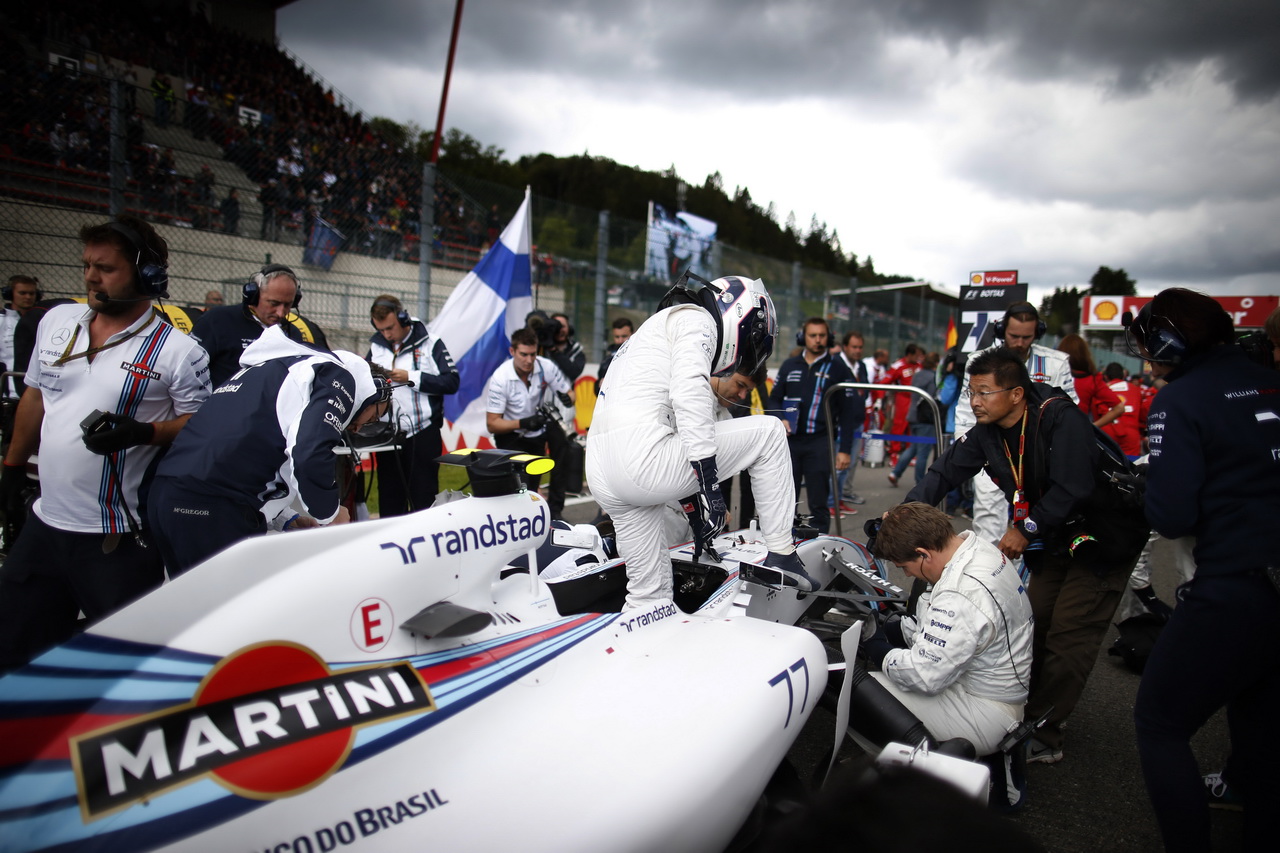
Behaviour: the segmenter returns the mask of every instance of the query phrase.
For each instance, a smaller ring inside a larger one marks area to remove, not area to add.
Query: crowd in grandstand
[[[202,182],[204,172],[181,173],[166,138],[154,133],[175,125],[186,129],[193,140],[209,140],[257,186],[262,221],[256,237],[300,242],[318,215],[347,236],[344,250],[398,260],[416,259],[420,237],[421,171],[416,163],[379,135],[361,114],[347,111],[332,92],[311,79],[288,55],[270,43],[213,27],[199,14],[72,1],[53,8],[31,6],[18,12],[5,36],[3,71],[15,96],[4,107],[9,155],[78,172],[102,186],[109,168],[110,94],[107,61],[124,63],[122,95],[125,124],[126,176],[133,206],[157,220],[233,232],[221,208],[230,188]],[[452,189],[440,187],[435,194],[433,246],[438,259],[447,243],[473,250],[472,262],[496,237],[494,213],[476,208]],[[80,63],[79,70],[50,64],[49,53],[57,50]],[[135,67],[153,73],[149,86],[139,86]]]

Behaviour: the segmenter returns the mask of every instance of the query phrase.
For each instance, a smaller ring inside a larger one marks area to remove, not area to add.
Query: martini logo
[[[142,378],[157,380],[161,379],[161,374],[149,368],[145,365],[126,362],[122,362],[120,366],[124,370]]]
[[[415,668],[407,662],[331,671],[311,650],[295,644],[278,642],[247,647],[225,658],[204,678],[192,702],[76,737],[71,747],[83,817],[88,821],[208,775],[241,797],[271,799],[298,794],[320,784],[346,761],[357,727],[436,709],[434,700]]]

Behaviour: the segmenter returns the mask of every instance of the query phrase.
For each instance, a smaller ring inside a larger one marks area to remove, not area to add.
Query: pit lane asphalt
[[[1113,624],[1106,637],[1084,693],[1067,726],[1063,760],[1055,764],[1028,765],[1028,802],[1008,819],[1054,853],[1158,853],[1163,850],[1141,776],[1131,715],[1140,677],[1123,666],[1119,658],[1105,653],[1118,634]],[[901,502],[914,480],[910,469],[896,489],[887,482],[887,468],[859,466],[851,488],[867,500],[855,515],[843,516],[843,535],[862,541],[862,522]],[[826,758],[834,737],[834,715],[816,708],[788,756],[806,783]],[[1230,750],[1225,713],[1220,711],[1199,732],[1192,743],[1202,774],[1220,770]],[[1242,849],[1242,814],[1211,809],[1214,850]],[[1153,585],[1162,600],[1173,605],[1176,582],[1167,542],[1159,541],[1153,553]],[[592,522],[598,510],[588,496],[566,502],[565,519],[575,523]],[[846,738],[839,757],[841,762],[858,761],[862,752]],[[909,580],[891,567],[891,578],[908,589]],[[969,528],[968,518],[954,518],[956,531]],[[1188,689],[1194,689],[1194,674],[1188,674]]]

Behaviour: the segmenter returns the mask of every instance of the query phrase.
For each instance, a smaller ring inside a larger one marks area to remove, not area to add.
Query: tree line
[[[462,174],[522,191],[526,185],[541,197],[593,210],[607,210],[627,218],[643,218],[649,200],[672,210],[681,209],[716,222],[718,239],[737,248],[830,273],[854,276],[865,285],[912,281],[914,276],[878,273],[870,254],[860,262],[857,254],[844,249],[837,231],[815,215],[802,231],[792,212],[781,223],[773,203],[761,208],[746,186],[738,186],[728,193],[718,172],[708,176],[700,185],[683,182],[673,166],[659,173],[621,164],[609,158],[587,154],[559,157],[544,153],[505,160],[505,149],[484,143],[454,127],[441,140],[438,165],[449,174]],[[382,116],[369,122],[386,141],[422,164],[428,158],[434,133],[411,122],[403,125]]]

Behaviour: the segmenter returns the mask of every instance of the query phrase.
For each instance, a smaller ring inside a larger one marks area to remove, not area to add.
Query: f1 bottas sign
[[[969,283],[960,288],[960,321],[958,325],[959,344],[963,352],[970,353],[989,345],[995,338],[990,324],[1001,317],[1010,303],[1026,300],[1028,288],[1026,283],[1018,283],[1018,272],[1014,271],[971,272]]]
[[[201,683],[191,702],[91,732],[73,739],[72,754],[83,818],[91,820],[207,775],[239,795],[255,799],[273,799],[300,793],[321,783],[346,762],[357,727],[435,709],[434,699],[416,669],[407,661],[333,671],[309,649],[292,643],[272,642],[245,647],[222,660]]]

